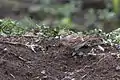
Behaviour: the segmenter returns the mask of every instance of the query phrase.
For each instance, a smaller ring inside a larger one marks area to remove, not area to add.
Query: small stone
[[[4,48],[4,51],[7,51],[7,48]]]
[[[44,74],[45,74],[45,70],[42,70],[41,73]]]
[[[116,71],[120,71],[120,66],[117,66],[116,69]]]
[[[81,56],[86,55],[82,52],[78,52],[80,53],[77,55]]]

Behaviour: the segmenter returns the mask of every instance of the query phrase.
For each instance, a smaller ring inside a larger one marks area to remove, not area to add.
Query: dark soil
[[[84,41],[80,41],[75,45],[73,44],[77,43],[73,41],[71,45],[66,45],[70,42],[66,42],[67,44],[63,44],[63,42],[58,39],[44,39],[44,40],[34,37],[2,37],[1,35],[0,40],[0,80],[120,80],[120,58],[118,50],[114,47],[111,46],[107,44],[104,44],[98,43],[102,40],[99,38],[89,38]],[[86,44],[82,45],[81,44],[85,43]],[[80,45],[82,46],[77,46]]]

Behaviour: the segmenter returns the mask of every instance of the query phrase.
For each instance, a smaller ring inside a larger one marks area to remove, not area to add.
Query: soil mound
[[[57,39],[40,39],[36,37],[18,36],[20,37],[2,37],[1,35],[0,40],[0,80],[120,80],[120,64],[119,51],[114,47],[107,44],[103,44],[101,38],[89,38],[84,40],[86,41],[81,41],[75,45],[72,44],[76,44],[74,42],[70,45],[65,45],[61,40]]]

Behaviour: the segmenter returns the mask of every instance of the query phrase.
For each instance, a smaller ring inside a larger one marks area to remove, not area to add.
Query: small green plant
[[[120,28],[117,29],[107,34],[107,37],[109,40],[110,41],[117,44],[120,44],[120,33],[119,35],[120,31]]]
[[[59,28],[57,27],[55,28],[43,25],[41,26],[40,27],[40,32],[39,32],[41,36],[46,37],[53,37],[57,36],[59,32]]]
[[[62,21],[58,24],[56,26],[50,27],[52,26],[42,25],[36,24],[35,22],[30,19],[27,19],[27,18],[23,20],[17,21],[7,18],[5,19],[0,20],[0,34],[3,35],[7,35],[11,36],[15,35],[15,36],[19,35],[23,35],[28,32],[32,32],[30,31],[37,29],[38,33],[37,31],[38,35],[45,37],[53,37],[60,36],[64,35],[63,36],[75,33],[75,32],[70,30],[72,26],[72,25],[69,19],[66,19]],[[100,29],[93,29],[95,30],[86,31],[81,34],[86,35],[98,36],[103,37],[107,43],[113,44],[115,43],[120,44],[120,29],[117,29],[109,33],[107,33],[107,34]]]
[[[18,35],[24,35],[25,33],[35,31],[36,28],[38,32],[39,30],[38,34],[39,32],[39,35],[46,37],[53,37],[61,35],[60,31],[61,33],[61,31],[68,32],[70,27],[70,25],[68,26],[69,25],[65,22],[64,24],[63,22],[56,27],[52,27],[45,25],[39,25],[35,23],[35,22],[28,18],[24,18],[23,20],[17,21],[7,18],[5,19],[0,20],[0,34],[3,35],[11,35],[9,36]],[[66,32],[65,34],[67,34]]]
[[[87,35],[100,36],[105,36],[106,33],[104,32],[100,29],[95,29],[88,31],[84,31],[84,34]]]
[[[22,27],[18,26],[17,25],[17,21],[7,18],[0,21],[0,31],[1,35],[20,35],[24,33],[24,29]]]

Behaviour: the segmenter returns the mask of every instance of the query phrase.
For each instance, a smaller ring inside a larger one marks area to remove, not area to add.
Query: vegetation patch
[[[99,80],[119,80],[119,74],[120,66],[119,61],[120,63],[119,45],[120,41],[119,40],[119,29],[109,33],[106,33],[99,29],[92,30],[85,32],[75,32],[70,28],[72,27],[65,25],[67,24],[61,24],[55,27],[44,25],[39,24],[29,19],[25,18],[24,20],[17,21],[9,19],[4,19],[0,21],[0,31],[1,35],[0,40],[0,80],[14,80],[12,79],[19,80],[94,80],[92,79]]]

